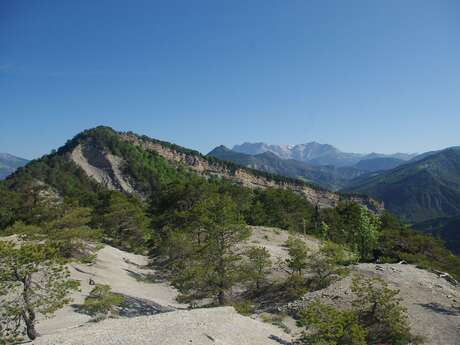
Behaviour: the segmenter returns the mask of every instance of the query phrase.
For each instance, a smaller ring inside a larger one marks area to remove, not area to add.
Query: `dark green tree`
[[[257,291],[266,280],[267,275],[270,271],[272,266],[271,256],[268,250],[265,247],[259,246],[249,248],[246,254],[247,255],[248,261],[245,266],[246,279],[250,282]]]
[[[147,236],[149,227],[150,220],[147,216],[143,207],[138,200],[129,197],[117,192],[110,192],[104,201],[104,205],[97,210],[100,215],[97,222],[108,236],[113,239],[114,244],[136,250],[142,247]]]
[[[286,243],[288,249],[288,253],[289,257],[286,261],[288,267],[292,272],[302,276],[302,271],[307,267],[308,261],[308,249],[305,243],[301,239],[297,238],[291,236]]]
[[[353,278],[352,290],[356,297],[353,303],[353,309],[358,316],[360,323],[367,331],[367,341],[370,345],[379,343],[383,344],[406,345],[412,342],[414,343],[418,340],[411,335],[406,308],[400,304],[402,300],[398,295],[400,290],[394,290],[388,287],[388,285],[382,278],[377,278],[361,279],[357,277]]]
[[[317,290],[325,288],[329,285],[336,279],[340,278],[348,273],[348,269],[341,265],[347,262],[349,259],[350,254],[347,254],[345,248],[341,245],[336,244],[332,242],[324,242],[321,246],[318,252],[315,252],[308,256],[306,267],[311,276],[310,281],[311,287]]]
[[[195,236],[196,231],[187,226],[183,231],[193,238],[195,248],[187,258],[186,262],[179,262],[179,268],[174,281],[181,291],[192,300],[197,297],[210,296],[215,296],[220,305],[225,304],[225,294],[241,277],[242,263],[238,245],[249,237],[250,231],[241,218],[237,206],[233,200],[226,194],[212,193],[205,199],[198,202],[189,212],[194,220],[195,229],[199,228],[200,237]],[[195,216],[195,208],[200,210],[199,220]],[[205,213],[200,212],[205,209]]]

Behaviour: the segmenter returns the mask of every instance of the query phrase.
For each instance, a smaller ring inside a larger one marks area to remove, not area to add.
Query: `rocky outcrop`
[[[130,194],[136,193],[135,189],[126,176],[123,175],[121,170],[124,163],[123,159],[110,153],[102,151],[90,145],[82,145],[80,144],[73,149],[69,156],[70,159],[82,169],[83,169],[88,176],[96,180],[97,182],[111,190],[120,190]]]
[[[380,264],[362,263],[352,268],[353,273],[366,277],[379,277],[386,281],[391,288],[399,290],[399,295],[402,299],[401,303],[407,308],[411,328],[414,334],[425,337],[424,345],[437,345],[460,344],[460,288],[439,274],[420,269],[412,265],[402,264]],[[307,306],[314,300],[319,300],[323,303],[342,309],[348,309],[355,297],[351,290],[351,275],[324,289],[307,293],[300,299],[279,309],[294,315]]]
[[[324,207],[333,207],[337,205],[340,200],[345,198],[359,203],[374,211],[378,211],[383,209],[383,204],[364,196],[358,196],[335,193],[324,189],[318,188],[300,182],[298,183],[282,182],[277,180],[271,179],[263,175],[254,174],[251,170],[242,167],[230,168],[220,161],[213,159],[209,159],[195,152],[187,150],[176,150],[173,145],[164,144],[158,141],[148,139],[129,133],[120,134],[123,139],[147,151],[155,152],[166,159],[177,164],[185,165],[199,174],[203,176],[218,176],[249,188],[267,188],[272,187],[289,189],[305,196],[310,203]]]

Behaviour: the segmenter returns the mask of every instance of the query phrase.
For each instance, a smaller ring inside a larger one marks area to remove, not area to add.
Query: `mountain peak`
[[[261,142],[254,143],[246,142],[240,145],[235,145],[232,149],[233,151],[250,155],[257,155],[266,152],[270,152],[283,159],[292,159],[319,166],[332,165],[338,167],[350,167],[355,165],[362,160],[374,158],[392,158],[407,161],[415,157],[415,154],[406,154],[402,153],[388,154],[382,154],[373,152],[368,154],[344,152],[332,145],[328,144],[323,144],[316,141],[311,141],[304,144],[290,145],[291,144],[279,145],[274,145]]]
[[[220,153],[230,152],[232,150],[230,149],[224,145],[219,145],[209,152],[208,155],[212,156],[213,155]]]

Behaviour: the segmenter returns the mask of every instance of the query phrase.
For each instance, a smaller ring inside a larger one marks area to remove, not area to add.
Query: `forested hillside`
[[[446,246],[458,255],[460,252],[460,214],[459,216],[438,218],[414,224],[414,228],[431,234],[436,237],[444,239]]]
[[[418,222],[439,217],[454,216],[460,213],[460,148],[449,148],[416,161],[401,166],[394,169],[357,179],[344,190],[365,193],[385,202],[385,208],[410,222]]]
[[[1,183],[1,228],[5,229],[19,220],[27,224],[41,224],[49,222],[74,207],[83,207],[91,210],[91,227],[102,229],[109,240],[128,248],[141,249],[146,240],[159,230],[153,226],[164,215],[166,205],[183,200],[169,212],[206,198],[209,193],[219,198],[226,195],[225,201],[236,206],[241,221],[248,224],[274,226],[294,231],[315,234],[340,243],[356,246],[356,233],[362,216],[359,205],[345,199],[334,208],[319,209],[300,194],[285,188],[248,188],[219,175],[202,177],[187,164],[167,159],[152,150],[146,150],[108,127],[100,127],[81,133],[53,153],[32,162]],[[393,252],[389,243],[383,242],[366,255],[368,259],[377,259],[381,255],[398,260],[403,256],[424,257],[415,247],[418,240],[433,242],[443,252],[442,246],[429,238],[405,230],[400,236],[419,239],[407,241],[407,248]],[[94,154],[87,156],[93,170],[85,170],[75,162],[73,152],[83,145]],[[107,157],[118,162],[117,169],[105,166]],[[398,223],[392,223],[392,236],[404,227]],[[164,146],[174,147],[177,152],[195,152],[163,142]],[[96,168],[98,164],[107,176],[98,180]],[[445,252],[439,259],[448,260],[449,255]],[[389,239],[382,233],[378,240]],[[124,189],[128,184],[132,189]]]
[[[0,183],[0,235],[15,235],[29,242],[22,251],[11,244],[0,242],[0,250],[5,259],[0,264],[9,267],[9,262],[38,262],[51,273],[51,281],[56,280],[56,291],[50,290],[59,301],[55,308],[64,303],[61,291],[66,292],[75,287],[64,282],[65,272],[61,260],[79,260],[84,263],[94,261],[95,254],[87,242],[98,241],[134,252],[148,254],[161,269],[164,275],[180,292],[179,301],[193,305],[207,301],[212,305],[234,305],[241,313],[251,313],[251,302],[261,306],[274,300],[285,303],[301,297],[305,292],[323,289],[349,272],[348,266],[357,262],[395,263],[403,260],[427,269],[445,271],[460,279],[460,259],[445,248],[442,242],[430,236],[415,232],[382,209],[369,210],[361,201],[368,199],[338,195],[338,203],[329,205],[312,204],[304,191],[282,185],[293,181],[223,163],[213,158],[207,159],[193,151],[170,144],[128,133],[118,133],[108,127],[99,127],[81,133],[53,153],[31,162]],[[267,284],[265,275],[275,266],[265,248],[257,247],[241,252],[242,246],[252,234],[249,225],[276,227],[291,234],[285,244],[289,257],[282,263],[286,272],[283,279]],[[405,345],[412,339],[402,311],[396,311],[397,323],[407,328],[391,334],[394,324],[388,324],[383,332],[388,339],[399,339]],[[355,319],[352,326],[361,329],[360,340],[370,344],[375,336],[372,325]],[[323,241],[317,253],[310,254],[303,241],[296,237],[311,235]],[[263,182],[276,181],[271,185],[246,185],[229,172],[244,171],[246,179],[261,178]],[[15,320],[24,320],[33,326],[35,317],[17,316],[9,309],[5,312]],[[299,183],[294,185],[319,192],[323,189]],[[37,336],[33,328],[27,327],[29,338]],[[98,287],[111,299],[110,288]],[[355,289],[363,289],[366,283],[357,281]],[[360,315],[368,311],[353,310]],[[235,300],[234,289],[240,291]],[[304,319],[315,323],[305,314]]]

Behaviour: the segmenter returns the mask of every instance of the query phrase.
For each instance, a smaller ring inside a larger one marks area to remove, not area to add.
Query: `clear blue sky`
[[[103,124],[122,130],[130,130],[197,149],[205,153],[219,144],[231,145],[245,141],[263,141],[273,143],[302,143],[314,140],[335,145],[343,150],[361,152],[419,152],[460,144],[460,0],[315,1],[275,0],[144,1],[86,0],[0,0],[0,150],[29,158],[49,152],[83,129]]]

